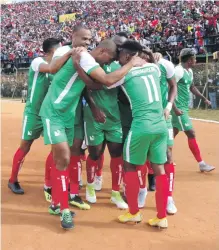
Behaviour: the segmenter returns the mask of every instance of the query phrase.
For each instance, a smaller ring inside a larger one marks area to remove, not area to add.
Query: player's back
[[[125,79],[125,83],[122,88],[129,100],[132,111],[133,121],[131,125],[137,127],[143,131],[150,134],[158,133],[162,133],[166,131],[166,124],[164,118],[162,104],[162,100],[160,90],[160,70],[155,64],[151,64],[147,63],[142,67],[135,67],[126,75]]]
[[[47,64],[47,63],[43,58],[39,57],[33,60],[30,66],[28,77],[28,92],[27,101],[25,109],[25,111],[38,115],[40,110],[41,105],[47,93],[50,83],[49,79],[49,75],[45,73],[39,72],[39,68],[41,63]]]

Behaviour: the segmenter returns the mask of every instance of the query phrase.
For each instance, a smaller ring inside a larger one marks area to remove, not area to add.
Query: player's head
[[[53,54],[57,48],[61,46],[60,41],[59,39],[53,38],[49,38],[45,40],[44,41],[42,46],[43,48],[43,52],[46,54]]]
[[[143,52],[143,48],[138,42],[131,40],[127,40],[120,48],[119,59],[119,63],[122,65],[124,65],[130,61],[134,55],[139,54],[141,54]]]
[[[147,62],[150,63],[156,63],[156,61],[154,57],[153,53],[149,48],[143,47],[143,49],[141,53],[138,55]]]
[[[118,47],[122,45],[128,38],[128,35],[124,32],[120,32],[118,33],[113,37],[112,38],[112,39]]]
[[[115,60],[117,55],[117,47],[115,43],[110,39],[106,39],[101,42],[100,43],[92,52],[92,54],[95,59],[100,65],[109,64]]]
[[[163,58],[162,54],[158,52],[156,52],[154,53],[153,54],[156,64],[161,58]]]
[[[90,30],[82,25],[76,25],[75,27],[74,25],[72,36],[72,46],[75,47],[83,47],[87,48],[90,45],[92,37],[91,32]]]
[[[182,49],[180,53],[179,59],[181,63],[187,64],[187,65],[189,68],[194,66],[196,62],[196,52],[194,50],[189,48],[184,48],[186,49]]]

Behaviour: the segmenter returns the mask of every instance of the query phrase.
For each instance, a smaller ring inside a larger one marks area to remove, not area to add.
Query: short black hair
[[[44,53],[46,53],[50,52],[51,49],[56,46],[60,43],[60,40],[55,38],[49,38],[45,40],[44,39],[43,45],[43,49]]]
[[[125,50],[127,53],[132,54],[136,54],[137,52],[141,52],[143,51],[143,47],[136,41],[131,40],[127,40],[127,41],[123,43],[120,47],[120,51],[123,50]]]
[[[128,34],[125,32],[119,32],[115,35],[121,36],[119,37],[124,37],[128,39]]]
[[[195,56],[196,54],[195,50],[191,48],[184,48],[186,49],[182,49],[180,53],[180,61],[184,63],[188,61],[190,58]]]
[[[72,31],[73,33],[77,32],[82,29],[84,29],[88,30],[89,29],[85,26],[81,24],[78,24],[74,26]]]

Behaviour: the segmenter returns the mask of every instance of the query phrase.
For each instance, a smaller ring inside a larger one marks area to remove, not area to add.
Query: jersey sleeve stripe
[[[52,145],[51,132],[50,125],[50,121],[51,120],[47,119],[46,120],[47,134],[50,142]]]
[[[91,68],[87,71],[87,74],[90,75],[91,73],[92,72],[96,69],[100,67],[101,66],[97,65]]]
[[[70,90],[78,75],[78,73],[75,73],[71,78],[67,84],[64,89],[55,101],[54,103],[57,104],[61,102],[62,100]]]
[[[23,124],[22,135],[22,139],[24,139],[24,136],[27,122],[27,117],[28,119],[27,115],[25,115]]]
[[[130,147],[131,141],[132,131],[130,131],[128,135],[126,149],[126,157],[128,163],[130,160]]]
[[[39,72],[38,71],[34,73],[33,85],[31,91],[30,99],[30,103],[32,103],[34,93],[35,89],[38,76]]]

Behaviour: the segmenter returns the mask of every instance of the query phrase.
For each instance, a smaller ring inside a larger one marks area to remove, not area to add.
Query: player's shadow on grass
[[[177,171],[176,177],[176,181],[179,182],[181,181],[186,182],[199,181],[206,182],[210,182],[214,181],[218,182],[219,177],[219,173],[218,173],[214,171],[207,173],[203,173],[199,171],[194,171],[194,173],[189,172],[185,171],[179,171],[175,170]]]
[[[23,210],[6,209],[2,208],[2,225],[18,225],[20,226],[25,225],[29,225],[43,227],[56,233],[65,233],[65,231],[60,228],[60,220],[59,216],[53,216],[48,214],[48,212],[36,212]]]
[[[13,194],[9,188],[7,187],[7,183],[5,182],[3,182],[2,187],[2,204],[9,204],[12,206],[16,206],[20,204],[21,204],[28,207],[28,206],[32,205],[39,206],[45,206],[45,208],[48,204],[45,200],[43,190],[43,185],[41,189],[39,185],[31,185],[27,184],[24,182],[23,181],[22,186],[24,190],[24,195],[19,195]]]

